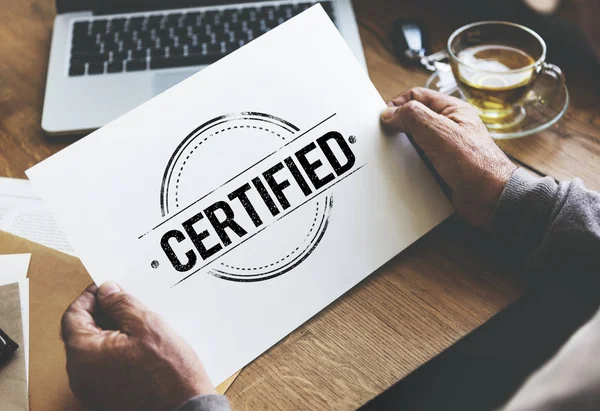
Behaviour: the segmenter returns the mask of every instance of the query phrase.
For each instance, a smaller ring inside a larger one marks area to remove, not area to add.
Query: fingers
[[[99,304],[102,309],[103,313],[117,330],[131,336],[134,335],[147,328],[149,320],[154,316],[141,302],[131,295],[121,289],[120,286],[113,282],[105,282],[98,288],[97,299]]]
[[[444,114],[444,112],[451,108],[468,106],[469,104],[457,98],[449,96],[443,93],[420,87],[418,88],[413,88],[404,92],[392,99],[388,105],[401,106],[411,101],[417,101],[439,114]]]
[[[61,323],[61,331],[62,337],[65,342],[69,342],[78,337],[89,335],[97,335],[102,331],[97,325],[94,319],[96,304],[96,299],[95,295],[97,290],[96,284],[91,284],[80,296],[79,295],[67,309],[62,318]]]
[[[399,106],[388,107],[382,114],[381,118],[383,123],[397,131],[412,134],[415,138],[419,138],[419,132],[429,127],[435,128],[436,125],[445,124],[451,121],[447,118],[433,111],[422,103],[416,100],[411,100]]]

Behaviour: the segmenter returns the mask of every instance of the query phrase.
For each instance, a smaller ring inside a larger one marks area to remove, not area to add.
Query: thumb
[[[97,300],[105,316],[111,327],[131,336],[144,332],[147,328],[145,323],[147,318],[149,318],[149,310],[137,299],[130,294],[126,292],[115,282],[110,281],[102,284],[98,289],[97,296]]]

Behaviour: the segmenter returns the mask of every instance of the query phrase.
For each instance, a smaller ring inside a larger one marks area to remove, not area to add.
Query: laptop
[[[261,35],[317,3],[321,3],[361,63],[366,65],[351,0],[303,1],[291,0],[287,1],[271,0],[256,2],[209,0],[58,0],[51,45],[42,121],[42,128],[49,135],[82,134],[97,129]]]

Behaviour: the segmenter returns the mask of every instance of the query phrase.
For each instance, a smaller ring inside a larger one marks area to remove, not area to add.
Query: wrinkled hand
[[[143,410],[172,411],[191,398],[199,395],[216,393],[197,355],[158,315],[148,310],[141,302],[122,290],[114,283],[108,282],[98,288],[94,285],[87,288],[69,307],[62,318],[62,334],[67,354],[67,370],[72,391],[88,410]]]
[[[496,205],[509,178],[517,167],[508,158],[496,145],[473,107],[461,100],[427,89],[415,88],[398,95],[388,104],[388,108],[382,113],[382,123],[398,131],[411,134],[414,140],[431,162],[437,172],[450,189],[450,199],[457,213],[466,221],[476,226],[485,227],[490,225]]]

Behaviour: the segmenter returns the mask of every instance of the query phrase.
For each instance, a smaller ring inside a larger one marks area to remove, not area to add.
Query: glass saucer
[[[540,76],[529,93],[523,106],[525,113],[525,119],[515,126],[498,129],[490,129],[490,135],[496,139],[511,139],[525,137],[539,132],[553,125],[564,115],[569,103],[569,96],[567,88],[565,86],[553,93],[552,97],[547,99],[542,98],[552,86],[545,81],[545,76]],[[450,71],[436,71],[426,82],[425,87],[431,89],[442,92],[449,95],[466,100],[463,94],[457,86],[454,77]]]

